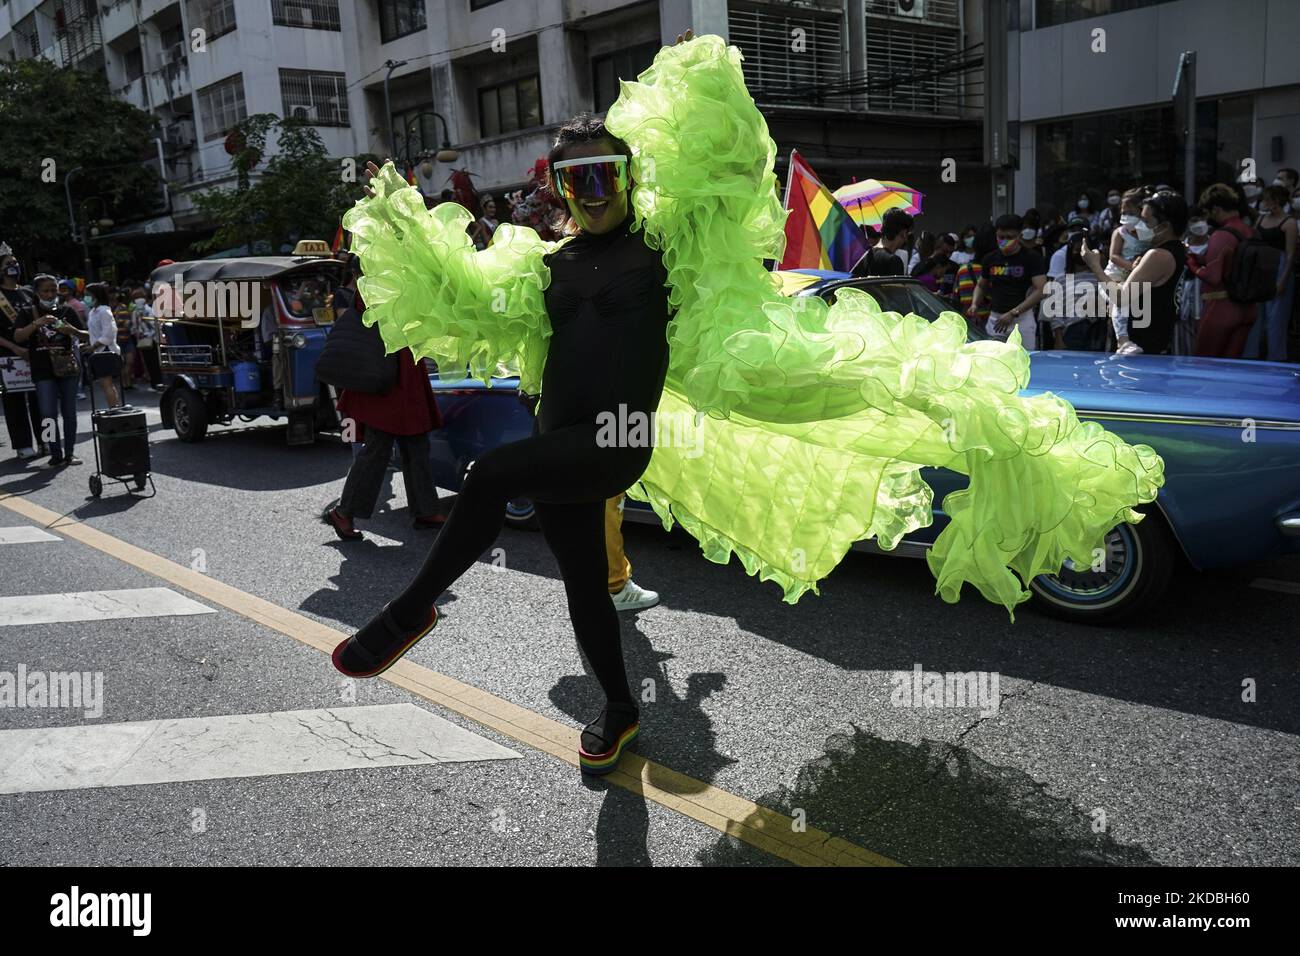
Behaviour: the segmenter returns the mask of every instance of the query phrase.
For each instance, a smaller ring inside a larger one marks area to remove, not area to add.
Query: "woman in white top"
[[[108,407],[114,407],[121,404],[112,378],[120,373],[121,363],[120,347],[117,342],[118,329],[109,302],[109,292],[105,285],[98,283],[87,286],[87,291],[92,297],[94,305],[89,314],[88,319],[91,353],[90,357],[91,373],[103,391]]]

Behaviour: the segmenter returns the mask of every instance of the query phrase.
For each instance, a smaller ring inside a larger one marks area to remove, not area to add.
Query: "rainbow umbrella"
[[[897,182],[868,179],[846,185],[834,191],[833,195],[848,212],[853,220],[861,226],[869,225],[879,226],[888,211],[899,209],[911,215],[921,214],[924,194],[913,188]]]

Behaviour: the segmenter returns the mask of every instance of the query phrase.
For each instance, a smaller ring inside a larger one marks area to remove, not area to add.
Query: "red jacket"
[[[342,390],[337,405],[340,416],[350,418],[362,426],[368,425],[389,433],[401,436],[419,435],[444,426],[429,380],[425,360],[414,361],[409,349],[402,349],[398,354],[398,378],[396,384],[387,392],[380,394]],[[357,428],[356,441],[364,441],[364,428]],[[358,295],[355,301],[358,307],[364,309],[364,304]]]

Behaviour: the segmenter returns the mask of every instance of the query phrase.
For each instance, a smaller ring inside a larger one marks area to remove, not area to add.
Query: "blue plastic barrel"
[[[234,387],[236,392],[258,392],[261,390],[259,366],[253,362],[236,362],[231,365],[234,376]]]

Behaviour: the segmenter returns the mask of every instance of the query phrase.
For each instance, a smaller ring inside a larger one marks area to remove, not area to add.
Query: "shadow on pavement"
[[[801,769],[793,786],[764,796],[755,802],[793,817],[801,810],[808,825],[909,866],[1145,866],[1157,863],[1142,847],[1118,843],[1107,832],[1096,832],[1093,817],[1068,801],[1045,793],[1041,784],[1019,770],[989,764],[963,747],[927,739],[916,745],[874,737],[855,727],[851,732],[830,736],[824,756]],[[704,865],[736,865],[746,861],[752,849],[731,837],[722,837],[698,858]]]

